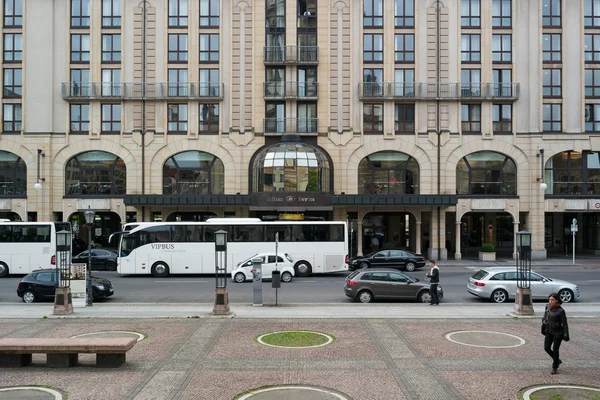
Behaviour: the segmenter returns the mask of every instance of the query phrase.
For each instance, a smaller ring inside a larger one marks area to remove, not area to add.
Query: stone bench
[[[47,366],[55,368],[68,368],[78,364],[78,354],[84,353],[91,354],[96,354],[96,367],[112,368],[117,367],[126,362],[126,354],[137,342],[136,338],[1,338],[0,343],[0,367],[21,367],[29,365],[32,361],[32,353],[47,354]]]

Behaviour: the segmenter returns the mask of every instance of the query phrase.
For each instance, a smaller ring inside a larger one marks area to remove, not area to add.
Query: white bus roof
[[[210,218],[205,221],[208,223],[228,224],[233,223],[251,223],[262,222],[262,220],[258,218]]]

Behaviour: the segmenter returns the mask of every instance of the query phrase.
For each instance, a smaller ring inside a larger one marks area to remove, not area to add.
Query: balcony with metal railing
[[[520,83],[514,83],[407,83],[385,82],[361,82],[359,85],[359,100],[394,100],[394,101],[405,100],[411,101],[418,100],[450,100],[513,101],[517,101],[520,96]]]
[[[318,118],[264,118],[263,124],[264,126],[264,135],[274,136],[292,133],[307,136],[317,136]]]
[[[318,46],[264,46],[264,63],[268,65],[288,64],[307,65],[315,65],[319,62],[318,57],[319,55]]]
[[[281,81],[279,82],[265,82],[263,86],[264,90],[264,100],[284,100],[289,99],[312,100],[318,100],[318,82],[303,82]]]
[[[158,83],[113,83],[93,82],[89,83],[67,82],[62,82],[62,96],[64,100],[70,101],[93,100],[107,100],[111,99],[128,100],[142,100],[186,99],[209,100],[222,100],[224,93],[224,86],[222,82],[214,83],[199,82],[171,83],[164,82]]]

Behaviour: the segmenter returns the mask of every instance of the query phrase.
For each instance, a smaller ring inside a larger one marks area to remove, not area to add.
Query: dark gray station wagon
[[[346,296],[358,300],[363,303],[369,303],[377,299],[387,299],[414,300],[425,303],[429,303],[431,299],[429,288],[429,283],[421,282],[417,278],[413,278],[398,271],[393,269],[388,269],[378,268],[374,269],[361,270],[352,272],[346,279],[344,290]],[[443,299],[443,288],[438,284],[438,295],[439,299]]]

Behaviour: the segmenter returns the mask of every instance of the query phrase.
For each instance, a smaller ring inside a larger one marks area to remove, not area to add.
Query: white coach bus
[[[14,222],[6,220],[0,220],[0,278],[9,276],[9,274],[15,274],[22,275],[27,274],[36,269],[55,267],[56,244],[56,232],[64,230],[71,231],[71,225],[67,222]]]
[[[121,274],[133,275],[138,274],[151,274],[157,277],[163,277],[172,274],[195,273],[206,274],[215,272],[215,257],[214,232],[224,229],[228,233],[227,256],[227,271],[231,272],[236,264],[258,253],[275,251],[275,237],[278,232],[280,255],[286,253],[294,260],[296,276],[305,276],[319,273],[344,271],[348,269],[348,248],[346,223],[342,221],[280,221],[268,222],[253,218],[213,218],[203,222],[174,222],[134,223],[126,224],[121,236],[117,271]]]

